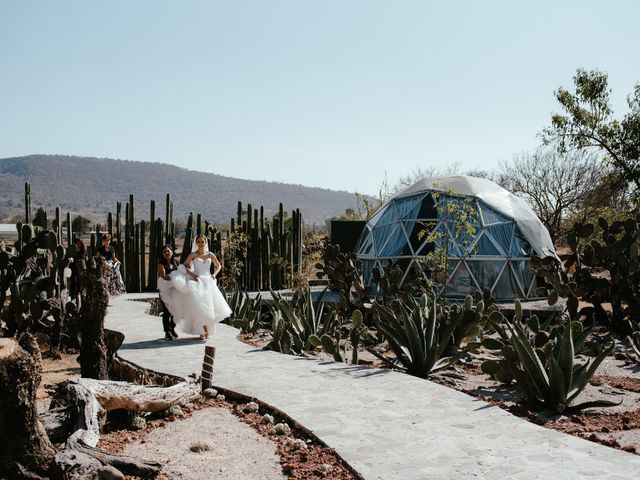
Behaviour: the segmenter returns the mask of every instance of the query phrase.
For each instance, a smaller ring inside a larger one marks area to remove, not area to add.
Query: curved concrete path
[[[637,479],[640,471],[640,457],[538,426],[514,416],[501,409],[449,388],[400,373],[295,357],[257,349],[236,340],[237,330],[220,324],[215,335],[216,355],[214,384],[260,399],[282,410],[319,436],[368,480],[451,479],[538,479],[542,478],[565,479]],[[154,294],[128,294],[112,299],[105,323],[106,327],[124,332],[125,340],[118,353],[123,358],[149,369],[182,376],[200,372],[204,350],[202,341],[184,338],[173,342],[162,341],[161,318],[147,315],[148,303],[131,300],[148,298]]]

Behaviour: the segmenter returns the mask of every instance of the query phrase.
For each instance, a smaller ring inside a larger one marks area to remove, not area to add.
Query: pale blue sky
[[[549,123],[550,114],[558,109],[552,92],[560,86],[571,87],[576,68],[595,68],[608,72],[617,111],[626,112],[624,101],[640,78],[640,2],[634,1],[406,1],[140,1],[0,1],[0,158],[44,152],[161,162],[234,177],[271,180],[375,194],[386,170],[391,181],[415,168],[462,163],[465,168],[495,168],[499,162],[538,145],[537,133]]]

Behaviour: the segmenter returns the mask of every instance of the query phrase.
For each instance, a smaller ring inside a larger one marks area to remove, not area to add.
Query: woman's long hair
[[[78,242],[80,242],[82,246],[80,250],[78,250],[80,251],[76,250],[76,255],[78,253],[81,253],[83,257],[84,256],[86,255],[86,247],[83,241],[78,237],[74,237],[72,241],[72,242],[76,247],[76,249],[78,248]]]
[[[173,261],[173,256],[174,252],[171,246],[172,245],[165,244],[161,249],[160,253],[158,257],[158,263],[163,264],[161,265],[170,266]],[[163,252],[165,248],[169,249],[172,253],[172,255],[169,260],[165,260],[165,259],[162,252]]]

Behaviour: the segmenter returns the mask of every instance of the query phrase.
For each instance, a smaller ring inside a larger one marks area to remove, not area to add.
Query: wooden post
[[[213,372],[215,356],[215,347],[211,345],[207,345],[205,348],[205,352],[202,369],[202,389],[203,391],[212,386],[213,382]]]

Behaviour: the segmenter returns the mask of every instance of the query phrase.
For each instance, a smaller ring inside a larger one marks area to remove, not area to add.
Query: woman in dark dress
[[[125,289],[120,272],[120,263],[117,259],[115,252],[111,246],[110,242],[112,237],[107,233],[102,236],[102,245],[96,249],[96,255],[98,258],[102,258],[110,269],[110,274],[108,278],[108,283],[109,293],[113,295],[117,295],[125,292]]]
[[[171,281],[170,273],[178,269],[178,265],[176,261],[173,257],[173,251],[170,245],[165,245],[162,249],[159,258],[157,272],[158,278],[161,278],[166,281]],[[174,322],[173,317],[160,297],[162,308],[162,317],[163,327],[165,334],[165,340],[169,341],[178,337],[175,328],[176,324]]]

